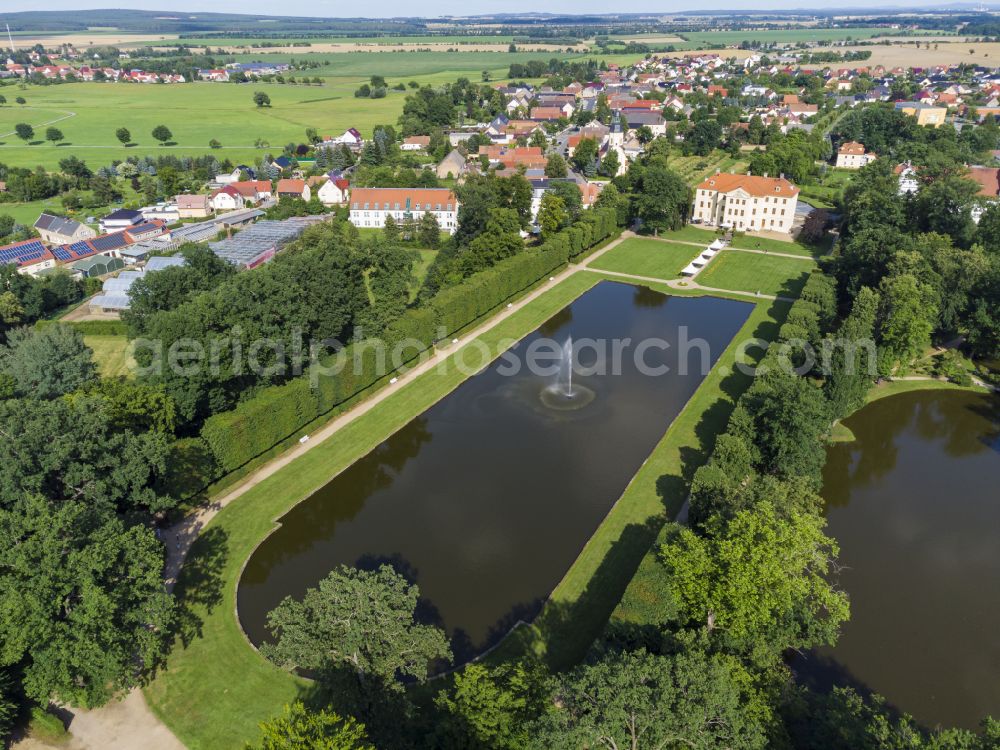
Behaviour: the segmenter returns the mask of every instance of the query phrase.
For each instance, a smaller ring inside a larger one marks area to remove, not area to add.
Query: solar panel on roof
[[[0,262],[5,263],[15,262],[22,263],[42,257],[45,253],[45,247],[40,241],[36,240],[0,250]]]
[[[90,241],[93,248],[99,251],[105,251],[115,249],[127,245],[128,243],[122,232],[108,235],[96,237]]]
[[[57,260],[66,262],[74,260],[79,257],[78,251],[75,249],[79,246],[87,247],[86,242],[80,242],[67,246],[65,245],[54,248],[52,252],[54,256]]]

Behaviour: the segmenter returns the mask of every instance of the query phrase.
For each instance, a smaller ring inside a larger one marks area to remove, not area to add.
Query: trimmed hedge
[[[70,322],[59,320],[40,320],[36,322],[36,328],[42,328],[57,324],[67,325],[72,327],[78,331],[83,335],[102,335],[127,336],[127,327],[124,322],[117,320],[94,320],[88,321]]]
[[[438,337],[446,337],[470,325],[567,264],[568,260],[609,237],[618,228],[613,209],[588,212],[575,224],[534,249],[526,250],[441,291],[425,307],[409,309],[385,331],[381,352],[370,342],[354,343],[338,353],[319,357],[320,364],[331,366],[338,356],[348,363],[335,374],[319,375],[312,386],[308,373],[281,385],[264,388],[231,410],[211,416],[202,427],[201,436],[211,449],[220,470],[225,473],[235,470],[291,436],[317,418],[329,412],[392,373],[392,351],[400,345],[401,364],[405,365],[431,346]]]

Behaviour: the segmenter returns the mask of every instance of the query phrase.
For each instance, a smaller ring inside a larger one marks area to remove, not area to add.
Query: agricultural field
[[[629,238],[590,264],[591,268],[668,280],[678,278],[682,269],[699,253],[699,249],[691,245],[671,242],[655,239]]]
[[[939,42],[929,39],[921,42],[919,48],[915,40],[895,42],[889,45],[876,44],[871,46],[855,47],[839,47],[838,51],[864,50],[872,52],[869,60],[839,63],[838,66],[852,68],[880,65],[887,67],[926,67],[961,63],[994,67],[1000,64],[1000,43],[996,42],[985,43],[960,41],[948,42]]]
[[[767,44],[773,43],[778,44],[785,43],[857,40],[890,35],[899,36],[899,30],[878,27],[816,28],[802,27],[793,29],[778,29],[756,30],[685,32],[680,36],[689,41],[704,46],[716,46],[737,45],[745,41],[755,41]],[[943,33],[939,31],[916,31],[912,34],[917,36],[934,35],[939,36]]]
[[[232,37],[208,35],[200,37],[181,37],[174,35],[162,40],[148,40],[143,42],[141,46],[154,47],[181,44],[189,46],[209,46],[213,48],[242,47],[261,45],[268,47],[303,45],[307,44],[313,47],[324,45],[362,44],[367,45],[457,44],[510,43],[515,39],[512,35],[492,34],[472,34],[438,35],[403,35],[347,36],[337,35],[310,37],[295,36],[275,37]],[[303,51],[308,51],[309,47],[302,47]]]
[[[101,83],[76,83],[53,86],[0,87],[10,103],[0,108],[0,133],[12,133],[15,124],[26,121],[37,130],[34,145],[26,145],[12,134],[0,136],[0,162],[13,166],[56,168],[64,154],[72,153],[94,167],[131,155],[170,153],[180,156],[212,153],[223,159],[252,162],[265,153],[278,152],[288,142],[303,140],[306,128],[315,128],[324,134],[337,134],[353,126],[369,137],[378,124],[396,124],[407,92],[390,90],[382,99],[354,98],[354,90],[372,75],[385,75],[390,86],[401,82],[440,85],[463,76],[478,81],[483,70],[489,70],[495,82],[504,80],[510,63],[537,59],[537,53],[415,52],[362,52],[309,56],[324,66],[301,74],[324,78],[324,85],[238,84],[199,82],[161,86]],[[43,141],[46,122],[64,117],[56,125],[67,138],[60,146]],[[162,123],[172,131],[173,140],[162,146],[150,136],[152,129]],[[125,147],[114,136],[118,127],[128,127],[137,145]],[[253,92],[260,90],[269,94],[273,107],[260,109],[252,103]],[[265,59],[282,62],[296,55],[237,55],[242,61]],[[605,56],[612,62],[635,61],[633,56]],[[28,104],[22,107],[12,103],[15,96],[23,96]],[[208,145],[213,138],[223,145],[212,151]],[[270,144],[259,150],[254,145],[259,138]],[[568,60],[584,56],[564,55]]]
[[[696,278],[697,283],[706,287],[786,297],[797,297],[815,263],[811,258],[797,259],[730,250],[723,250]]]

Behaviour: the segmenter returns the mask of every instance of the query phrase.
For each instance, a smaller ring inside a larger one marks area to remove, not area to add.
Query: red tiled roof
[[[431,210],[446,210],[449,203],[454,211],[458,200],[452,190],[440,188],[353,188],[351,195],[351,206],[353,210],[362,209],[367,205],[371,205],[375,211],[377,206],[383,206],[387,204],[394,210],[405,210],[408,206],[414,210],[421,205],[441,206]]]
[[[277,184],[276,192],[281,195],[289,194],[294,195],[301,195],[305,188],[305,181],[300,179],[280,179]]]
[[[766,196],[791,197],[798,194],[799,189],[784,178],[774,178],[750,175],[739,175],[727,173],[719,173],[708,178],[698,185],[696,189],[701,189],[726,193],[741,189],[753,196],[762,197]]]
[[[994,168],[973,166],[969,168],[969,177],[980,185],[979,196],[995,198],[1000,196],[1000,170]]]
[[[840,146],[838,152],[847,155],[863,155],[865,152],[865,148],[863,144],[853,141],[846,142]]]

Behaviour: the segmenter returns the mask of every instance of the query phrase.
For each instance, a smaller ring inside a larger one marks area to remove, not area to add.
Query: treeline
[[[101,379],[79,329],[56,323],[43,328],[15,328],[6,330],[0,355],[0,541],[0,738],[29,705],[43,712],[52,700],[85,707],[99,706],[120,691],[136,686],[162,661],[173,638],[196,622],[177,609],[161,583],[165,553],[151,526],[177,502],[161,489],[176,421],[174,406],[162,389],[131,381]]]
[[[538,78],[553,76],[559,76],[582,82],[587,82],[595,80],[601,70],[607,70],[606,64],[592,59],[582,61],[553,59],[547,61],[539,60],[531,60],[524,63],[512,63],[509,68],[507,77],[511,79]]]
[[[843,310],[857,303],[866,288],[882,295],[882,306],[893,312],[883,327],[885,351],[880,353],[880,373],[888,375],[898,367],[905,367],[931,343],[932,336],[944,340],[963,335],[972,354],[988,359],[1000,355],[1000,209],[992,205],[985,210],[977,227],[971,216],[979,185],[965,177],[961,164],[921,167],[918,175],[922,184],[916,196],[900,195],[891,160],[880,159],[861,169],[846,191],[841,247],[832,269],[837,281]]]
[[[466,78],[460,78],[454,83],[438,88],[424,86],[407,95],[404,102],[403,111],[398,120],[399,129],[402,136],[430,134],[436,130],[457,126],[460,117],[472,122],[487,122],[506,111],[506,98],[490,85],[472,83]]]
[[[67,272],[63,271],[40,277],[35,277],[19,273],[16,266],[12,264],[0,265],[0,345],[4,340],[7,332],[18,327],[31,324],[56,310],[83,299],[85,284],[76,280]]]

